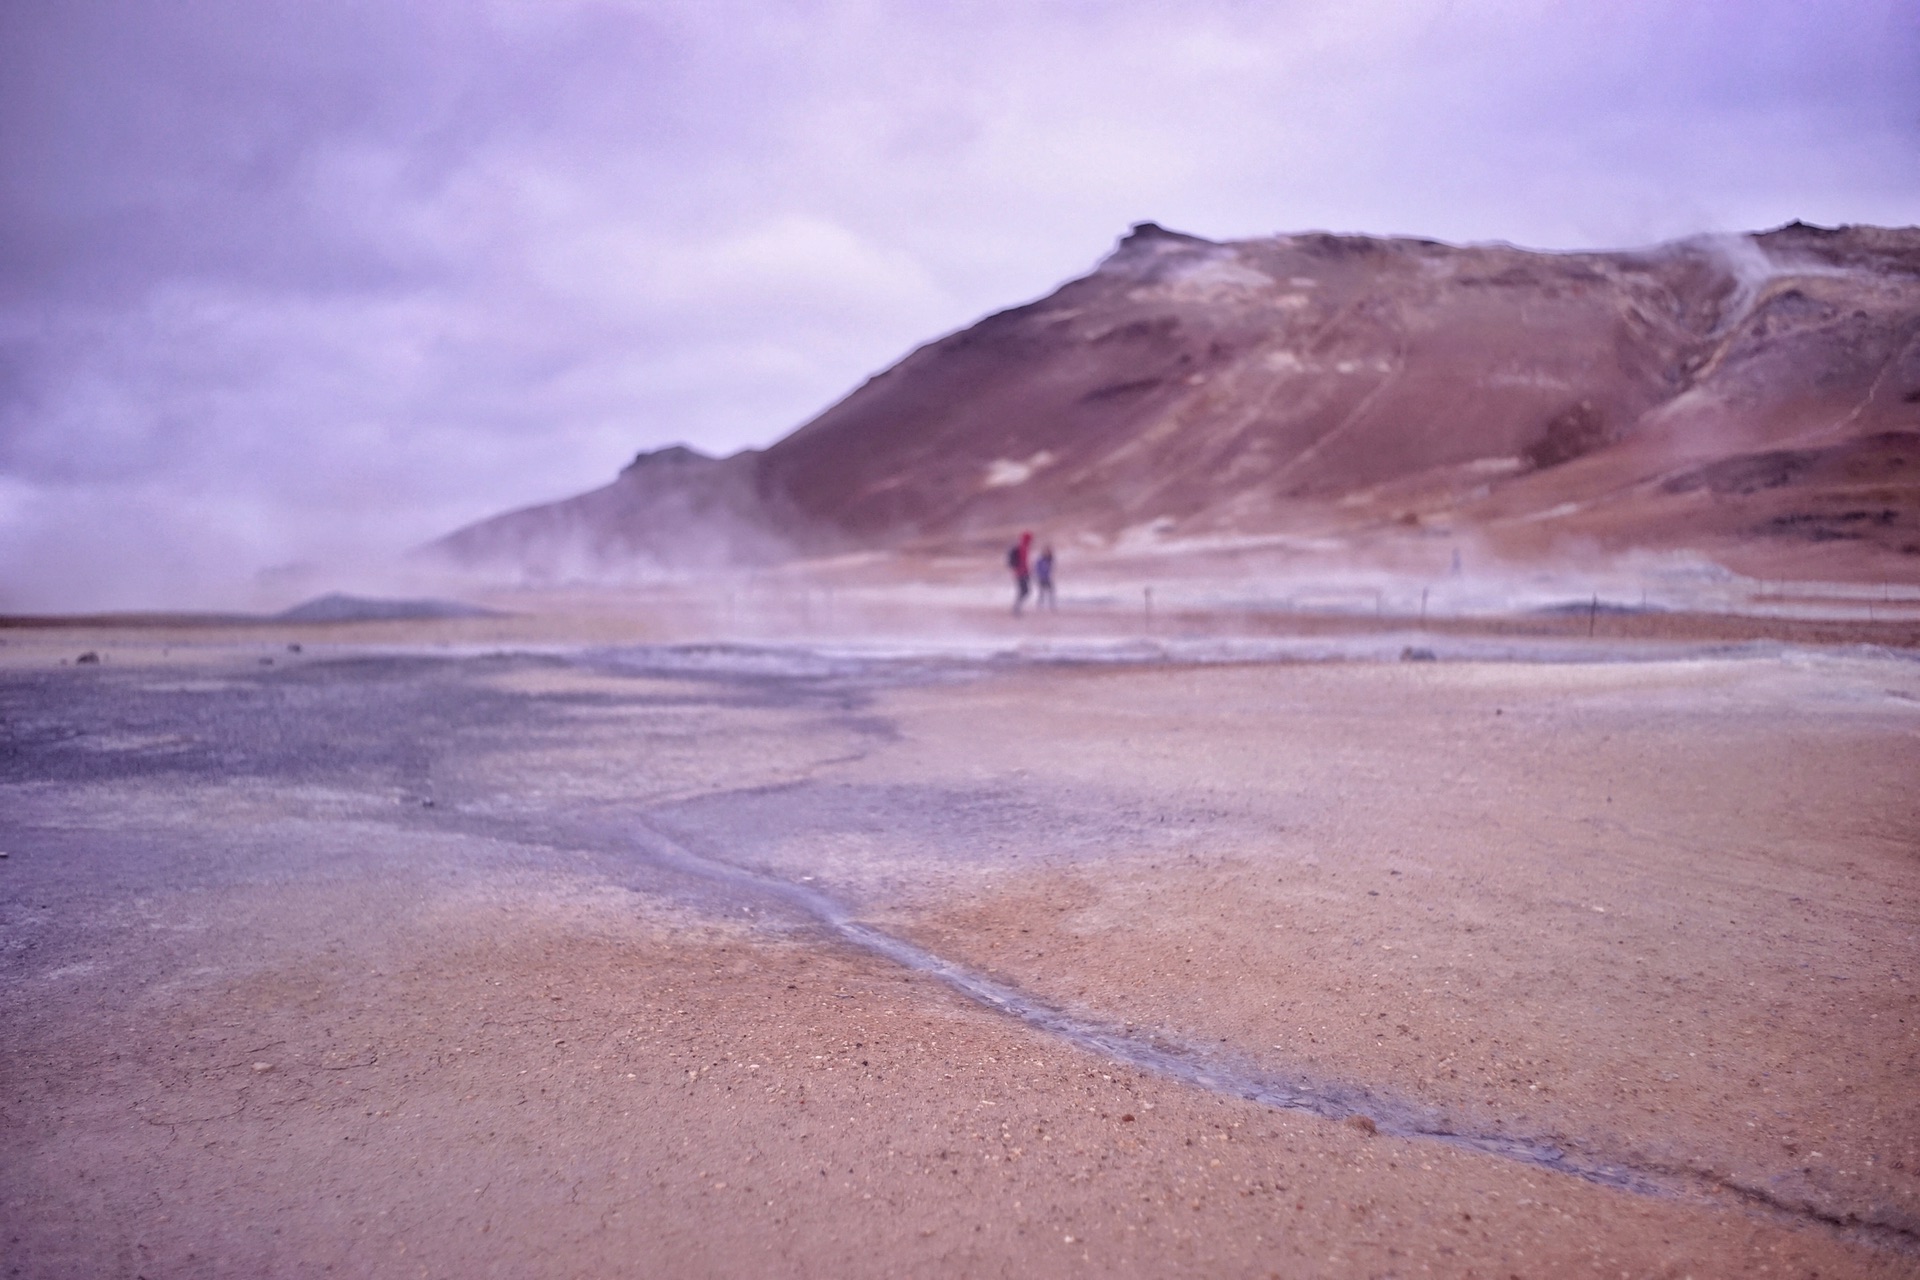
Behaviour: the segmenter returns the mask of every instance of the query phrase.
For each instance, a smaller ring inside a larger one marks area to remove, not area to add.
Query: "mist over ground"
[[[1723,7],[1395,5],[974,5],[962,16],[919,5],[507,4],[12,6],[0,20],[0,499],[0,611],[284,605],[311,587],[378,581],[394,555],[480,516],[600,485],[637,451],[683,441],[717,454],[773,441],[918,343],[1079,274],[1143,217],[1219,239],[1317,227],[1563,248],[1620,246],[1787,222],[1908,224],[1920,189],[1920,18],[1894,2]]]

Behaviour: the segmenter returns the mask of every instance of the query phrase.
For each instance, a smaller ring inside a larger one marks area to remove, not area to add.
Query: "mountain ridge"
[[[432,554],[465,566],[550,576],[620,570],[701,571],[870,549],[908,553],[977,548],[1036,525],[1086,551],[1239,535],[1297,534],[1357,545],[1412,536],[1471,536],[1515,559],[1537,558],[1576,545],[1612,551],[1690,547],[1725,558],[1802,551],[1843,575],[1920,575],[1920,229],[1786,225],[1764,233],[1694,237],[1637,250],[1556,252],[1317,232],[1218,242],[1140,222],[1087,275],[920,346],[766,449],[711,460],[690,450],[646,453],[604,489],[482,521],[432,544]]]

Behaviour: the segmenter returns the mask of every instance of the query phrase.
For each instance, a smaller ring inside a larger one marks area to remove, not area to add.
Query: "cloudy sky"
[[[486,514],[600,485],[638,450],[683,441],[718,453],[772,442],[916,345],[1084,272],[1141,218],[1217,239],[1321,228],[1560,248],[1615,247],[1786,221],[1920,223],[1920,10],[1908,0],[1635,0],[903,1],[783,0],[14,0],[0,7],[0,611],[245,603],[263,568],[368,563]]]

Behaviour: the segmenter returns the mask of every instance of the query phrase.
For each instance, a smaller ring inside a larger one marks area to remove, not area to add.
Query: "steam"
[[[1802,258],[1785,260],[1778,258],[1751,234],[1722,233],[1691,237],[1683,244],[1705,250],[1733,279],[1735,287],[1711,336],[1722,336],[1738,328],[1751,315],[1770,285],[1782,279],[1813,277],[1846,277],[1849,273],[1843,268]]]

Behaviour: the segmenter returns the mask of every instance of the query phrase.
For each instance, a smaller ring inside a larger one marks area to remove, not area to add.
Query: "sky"
[[[970,1],[967,5],[840,0],[15,0],[0,7],[0,612],[278,605],[475,519],[605,484],[638,451],[684,442],[715,454],[770,444],[918,345],[1086,272],[1140,219],[1219,240],[1321,228],[1566,249],[1621,247],[1788,222],[1920,223],[1920,7],[1907,0],[1566,0]]]

